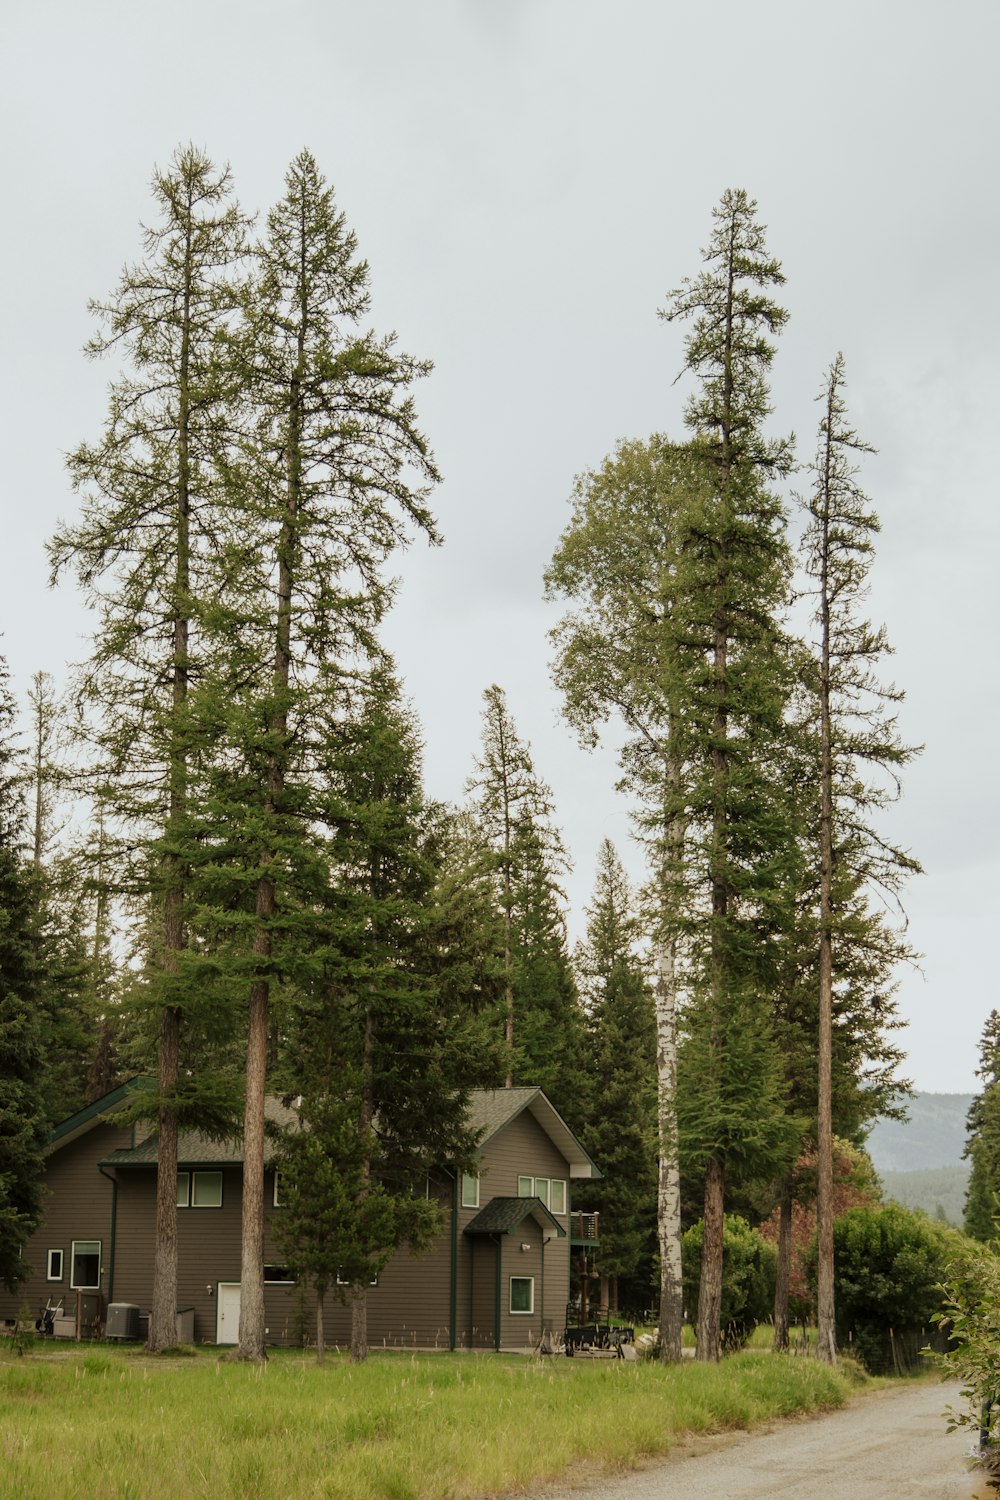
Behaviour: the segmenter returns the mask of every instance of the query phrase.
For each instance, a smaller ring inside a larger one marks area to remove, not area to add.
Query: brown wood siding
[[[107,1297],[109,1284],[112,1218],[112,1183],[99,1172],[97,1163],[112,1151],[131,1144],[131,1129],[99,1123],[82,1135],[50,1154],[47,1165],[45,1201],[41,1226],[25,1245],[24,1259],[31,1267],[31,1273],[14,1294],[0,1288],[0,1318],[14,1318],[26,1307],[36,1318],[48,1301],[64,1294],[67,1315],[76,1308],[75,1295],[70,1288],[72,1244],[74,1240],[101,1241],[101,1292]],[[63,1276],[60,1282],[47,1281],[48,1250],[59,1249],[63,1251]]]
[[[562,1332],[569,1295],[569,1214],[555,1216],[567,1237],[552,1239],[545,1248],[544,1303],[541,1272],[540,1229],[532,1219],[525,1222],[524,1231],[505,1237],[501,1268],[501,1347],[520,1349],[539,1339],[543,1319],[550,1321],[555,1332]],[[480,1171],[480,1207],[484,1207],[493,1197],[517,1196],[519,1175],[565,1180],[569,1207],[569,1165],[540,1125],[526,1109],[505,1127],[484,1148]],[[479,1210],[459,1208],[458,1304],[458,1347],[494,1347],[495,1267],[493,1241],[482,1241],[487,1253],[474,1255],[473,1242],[461,1232]],[[509,1314],[509,1275],[535,1275],[535,1316]],[[521,1252],[521,1242],[531,1243],[532,1252]],[[488,1280],[488,1298],[482,1286]],[[521,1263],[533,1268],[522,1272]]]

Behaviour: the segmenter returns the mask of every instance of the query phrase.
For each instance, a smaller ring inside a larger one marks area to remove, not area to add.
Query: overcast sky
[[[638,876],[611,748],[591,755],[577,749],[550,683],[547,633],[559,612],[542,601],[541,575],[567,519],[573,475],[598,464],[620,438],[683,430],[682,329],[656,320],[670,288],[697,270],[716,201],[729,185],[751,192],[788,279],[783,296],[791,315],[774,367],[774,431],[796,431],[801,461],[813,455],[820,379],[838,349],[845,354],[851,416],[878,452],[863,474],[884,526],[873,574],[871,611],[891,632],[904,738],[926,745],[890,826],[928,871],[909,891],[910,939],[925,954],[923,973],[900,976],[910,1074],[923,1090],[972,1090],[978,1033],[997,998],[993,952],[999,889],[995,622],[1000,525],[993,446],[999,403],[998,5],[987,0],[841,0],[841,4],[559,0],[178,0],[154,7],[139,0],[42,0],[4,8],[2,123],[6,223],[0,241],[5,572],[0,629],[18,690],[38,668],[64,679],[66,662],[84,654],[87,619],[70,585],[47,591],[43,539],[74,509],[63,454],[100,430],[110,369],[84,361],[88,298],[104,296],[139,249],[139,220],[150,217],[149,175],[189,140],[231,165],[243,207],[263,211],[281,196],[286,165],[305,144],[333,185],[372,270],[374,327],[398,330],[401,347],[436,364],[417,394],[421,418],[445,478],[434,499],[446,546],[415,545],[398,563],[403,586],[387,635],[424,728],[429,792],[457,800],[478,746],[483,688],[498,681],[555,799],[573,859],[571,932],[580,933],[600,838],[610,835]]]

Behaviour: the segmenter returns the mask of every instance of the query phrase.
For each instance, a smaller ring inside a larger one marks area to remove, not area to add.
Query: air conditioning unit
[[[137,1305],[122,1303],[113,1303],[108,1306],[105,1336],[109,1339],[120,1339],[132,1341],[138,1341],[140,1337],[139,1316],[140,1310]]]

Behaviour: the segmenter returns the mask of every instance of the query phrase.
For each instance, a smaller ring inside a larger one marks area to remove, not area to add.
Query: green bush
[[[756,1325],[772,1316],[775,1288],[776,1250],[740,1216],[729,1213],[724,1222],[723,1275],[722,1301],[720,1321],[724,1346],[729,1350],[742,1349]],[[703,1221],[699,1220],[682,1237],[682,1251],[685,1304],[689,1318],[695,1319],[698,1301],[703,1237]]]
[[[891,1331],[894,1337],[935,1327],[941,1315],[941,1285],[946,1279],[948,1267],[967,1243],[959,1232],[918,1212],[891,1202],[881,1207],[853,1207],[834,1222],[835,1288],[838,1344],[845,1347],[849,1338],[868,1367],[878,1369],[885,1361],[885,1348]],[[815,1275],[815,1245],[809,1254],[811,1280]]]

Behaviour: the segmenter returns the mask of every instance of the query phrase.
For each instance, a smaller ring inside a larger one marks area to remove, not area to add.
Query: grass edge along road
[[[360,1369],[335,1356],[322,1367],[300,1353],[280,1351],[263,1368],[225,1362],[212,1349],[189,1359],[164,1360],[95,1347],[0,1359],[0,1498],[11,1500],[162,1500],[165,1485],[182,1484],[184,1496],[229,1500],[279,1500],[447,1500],[506,1493],[585,1470],[591,1478],[664,1454],[685,1434],[742,1429],[775,1418],[840,1406],[864,1378],[847,1363],[834,1370],[813,1360],[744,1352],[712,1367],[685,1361],[681,1366],[496,1356],[378,1354]]]

